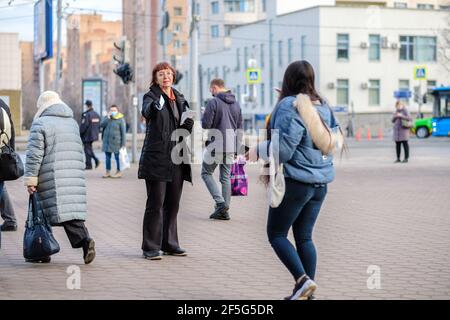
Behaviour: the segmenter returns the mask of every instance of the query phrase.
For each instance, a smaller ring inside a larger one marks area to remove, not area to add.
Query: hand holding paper
[[[182,113],[180,124],[181,125],[183,125],[185,123],[186,119],[194,119],[196,115],[196,112],[192,110],[189,109]]]

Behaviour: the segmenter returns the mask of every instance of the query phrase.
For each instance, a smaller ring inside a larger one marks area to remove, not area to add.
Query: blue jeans
[[[228,208],[230,207],[231,193],[231,167],[233,163],[234,159],[234,153],[218,153],[214,156],[211,156],[205,153],[202,165],[201,176],[208,190],[216,203],[216,207],[219,204],[225,204]],[[222,188],[220,190],[215,181],[213,176],[215,169],[220,165],[220,181]]]
[[[314,226],[327,192],[327,185],[317,186],[306,184],[286,178],[286,190],[284,198],[282,202],[278,208],[270,208],[268,217],[267,230],[269,241],[271,245],[278,257],[296,280],[306,274],[313,280],[315,276],[317,257],[316,250],[312,238],[312,234]],[[296,247],[287,239],[288,233],[292,226]]]
[[[106,169],[107,171],[111,171],[111,161],[112,153],[108,152],[105,152],[106,158]],[[115,155],[115,159],[116,163],[117,171],[120,171],[120,167],[119,152],[115,152],[114,155]]]

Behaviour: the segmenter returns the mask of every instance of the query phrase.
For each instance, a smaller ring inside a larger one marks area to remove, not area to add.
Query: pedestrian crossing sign
[[[261,82],[261,70],[259,69],[254,68],[250,69],[247,69],[246,76],[247,74],[247,83],[250,84],[257,84]]]
[[[427,77],[427,68],[424,66],[415,66],[414,71],[414,78],[415,80],[419,80],[426,79]]]

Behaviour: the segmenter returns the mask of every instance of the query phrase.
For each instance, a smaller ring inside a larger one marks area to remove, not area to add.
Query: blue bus
[[[445,136],[450,137],[450,87],[438,87],[433,89],[431,93],[434,98],[434,106],[432,122],[432,136]]]

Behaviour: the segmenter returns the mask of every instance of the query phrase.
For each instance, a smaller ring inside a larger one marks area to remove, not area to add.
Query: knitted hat
[[[61,104],[63,103],[59,96],[57,92],[51,91],[44,91],[39,97],[37,103],[37,108],[39,109],[43,108],[47,108],[50,106],[57,104]]]
[[[39,97],[37,103],[38,112],[35,116],[35,119],[39,118],[42,113],[48,108],[54,105],[59,104],[64,104],[64,102],[62,101],[57,93],[53,91],[44,91]]]

